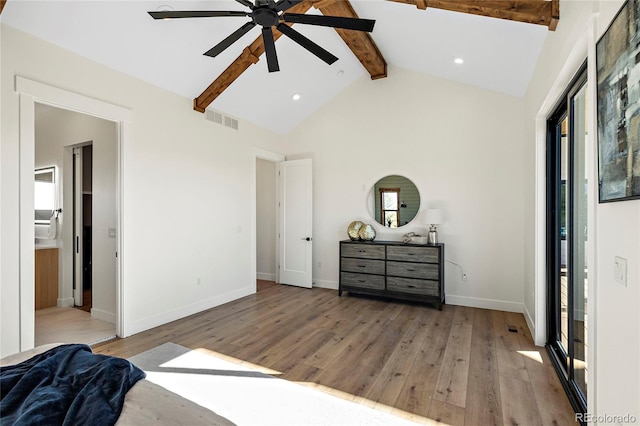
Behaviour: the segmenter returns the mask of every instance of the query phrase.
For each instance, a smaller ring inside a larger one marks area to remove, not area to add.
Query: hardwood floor
[[[360,297],[338,297],[337,291],[264,284],[259,286],[258,293],[193,316],[123,339],[114,340],[95,346],[93,351],[127,358],[166,342],[173,342],[193,349],[204,348],[277,372],[278,377],[307,384],[341,397],[397,414],[427,425],[435,420],[452,425],[574,425],[574,414],[544,349],[534,346],[523,316],[519,314],[447,305],[441,311],[425,306]],[[518,333],[508,331],[508,326],[514,326]]]
[[[93,318],[89,313],[72,307],[52,307],[35,311],[35,345],[38,346],[51,343],[84,343],[90,345],[116,335],[116,329],[115,324]]]

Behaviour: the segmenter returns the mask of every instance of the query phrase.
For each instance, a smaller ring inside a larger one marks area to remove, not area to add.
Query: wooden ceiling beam
[[[549,30],[554,31],[557,25],[559,18],[559,0],[440,0],[388,0],[391,1],[413,5],[421,9],[427,7],[431,7],[451,11],[497,18],[527,23],[547,26]]]
[[[560,0],[551,0],[551,19],[548,27],[550,31],[555,31],[559,21],[560,13],[560,9],[559,4]]]
[[[335,28],[335,30],[358,59],[370,75],[372,80],[387,77],[387,64],[378,48],[369,33],[361,31],[347,30]],[[358,16],[348,0],[322,0],[313,4],[318,9],[326,16],[338,16],[343,17],[358,18]]]
[[[213,81],[202,93],[201,95],[194,99],[194,110],[204,113],[206,108],[238,78],[248,68],[259,61],[259,57],[264,53],[264,43],[261,35],[247,47],[243,51],[220,76]],[[287,12],[305,14],[312,6],[313,0],[306,0],[288,9]],[[274,29],[274,40],[276,40],[283,34]]]

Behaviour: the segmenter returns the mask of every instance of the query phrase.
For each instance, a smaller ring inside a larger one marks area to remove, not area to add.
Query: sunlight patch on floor
[[[341,399],[372,408],[381,412],[389,413],[404,419],[421,424],[432,425],[449,426],[449,424],[426,418],[417,414],[409,412],[365,398],[358,396],[319,384],[312,382],[294,382],[296,383],[336,397]]]
[[[147,372],[147,379],[177,394],[213,411],[239,425],[320,425],[405,426],[420,424],[442,424],[358,397],[313,383],[296,383],[263,374],[267,369],[208,350],[200,349],[187,352],[163,363],[156,369]]]
[[[539,351],[517,351],[518,353],[542,364],[544,363],[541,355]]]
[[[226,360],[233,363],[239,364],[263,373],[271,375],[281,375],[282,372],[275,370],[246,361],[240,360],[236,358],[214,351],[204,348],[197,348],[196,351],[219,358]]]

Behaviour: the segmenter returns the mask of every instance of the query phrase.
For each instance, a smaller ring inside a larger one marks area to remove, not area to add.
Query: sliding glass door
[[[587,206],[588,184],[586,167],[589,140],[587,136],[587,83],[586,64],[573,81],[562,100],[548,121],[547,162],[547,239],[548,327],[547,346],[561,380],[576,412],[586,412],[587,382],[587,303],[588,266],[587,261]]]

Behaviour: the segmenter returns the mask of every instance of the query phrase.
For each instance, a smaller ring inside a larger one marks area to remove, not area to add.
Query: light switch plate
[[[114,228],[108,228],[108,234],[109,238],[116,238],[116,229]]]
[[[627,285],[627,260],[618,256],[614,257],[614,269],[615,281],[620,284],[626,287]]]

